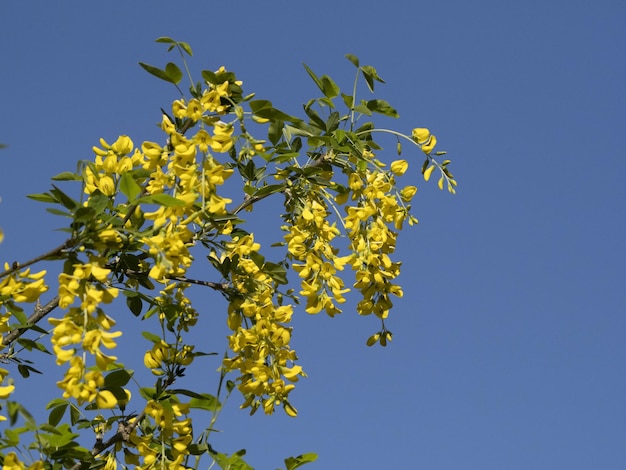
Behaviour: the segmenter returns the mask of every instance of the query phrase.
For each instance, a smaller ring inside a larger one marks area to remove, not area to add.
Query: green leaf
[[[124,369],[119,369],[111,372],[105,376],[104,381],[104,387],[123,387],[128,383],[132,376],[134,372]]]
[[[182,72],[179,67],[175,64],[170,62],[166,66],[165,70],[168,75],[171,79],[174,84],[178,84],[182,79],[183,75]]]
[[[139,198],[135,203],[142,204],[158,204],[166,207],[185,206],[186,202],[169,195],[161,193],[162,194],[156,194]]]
[[[22,364],[19,364],[18,367],[18,371],[23,378],[28,378],[30,375],[30,371],[29,373],[28,367]]]
[[[221,408],[221,404],[219,402],[216,397],[206,394],[201,394],[202,398],[192,397],[189,403],[190,408],[201,409],[213,412],[213,411],[217,411]]]
[[[8,428],[3,431],[3,447],[15,447],[19,444],[20,440],[20,433],[12,429]]]
[[[81,417],[81,411],[73,405],[71,405],[70,412],[70,420],[72,425],[74,425],[80,421]]]
[[[375,68],[371,66],[362,66],[361,69],[363,75],[371,92],[374,92],[374,81],[377,81],[381,83],[386,83],[380,77],[377,72]]]
[[[143,333],[142,331],[142,336],[149,341],[153,342],[154,343],[160,343],[161,339],[161,337],[155,334],[145,331]]]
[[[141,313],[143,305],[141,298],[138,296],[129,296],[126,300],[127,305],[129,309],[135,316],[139,316]]]
[[[354,101],[354,97],[351,95],[349,95],[342,93],[341,96],[347,108],[352,109]]]
[[[176,44],[176,41],[169,37],[160,37],[156,39],[155,42],[159,43],[163,43]]]
[[[263,272],[269,275],[275,281],[279,284],[288,284],[287,275],[287,271],[280,265],[270,262],[266,262],[263,268]]]
[[[48,419],[48,423],[52,426],[57,426],[63,417],[69,404],[65,403],[52,409],[49,415]]]
[[[56,398],[52,400],[46,405],[46,409],[50,409],[66,404],[68,404],[67,400],[60,398]]]
[[[190,443],[187,447],[187,451],[192,455],[198,456],[208,452],[209,448],[207,444],[202,444]]]
[[[340,116],[338,112],[334,112],[332,113],[331,113],[327,120],[326,125],[326,132],[330,134],[331,133],[338,128],[340,120]]]
[[[21,325],[27,325],[28,323],[28,318],[25,313],[21,310],[16,310],[12,311],[13,315],[18,321]]]
[[[261,109],[260,109],[254,113],[256,116],[276,121],[283,121],[296,122],[301,121],[295,117],[285,113],[275,108],[271,107],[266,107]]]
[[[176,84],[177,82],[174,77],[170,76],[170,74],[167,70],[163,70],[153,66],[140,62],[139,63],[140,66],[149,73],[163,80],[171,83]]]
[[[71,172],[66,171],[56,175],[51,178],[52,180],[61,181],[81,181],[83,180],[82,176],[76,174]]]
[[[73,216],[68,212],[67,212],[54,208],[47,208],[46,211],[55,215],[63,216],[66,217],[70,218]]]
[[[267,108],[271,108],[273,107],[271,101],[267,100],[251,100],[249,104],[252,112],[255,113],[260,110],[263,109]]]
[[[314,135],[307,130],[302,128],[302,126],[298,126],[284,125],[284,131],[288,141],[290,141],[293,136],[301,136],[310,137]],[[293,147],[293,143],[291,146]]]
[[[88,201],[88,207],[93,209],[96,215],[98,215],[104,211],[108,206],[111,202],[108,196],[106,196],[100,193],[96,193],[91,195]]]
[[[72,442],[74,438],[78,437],[79,435],[71,432],[68,424],[63,424],[59,426],[52,426],[44,424],[40,427],[45,433],[39,433],[38,438],[47,443],[50,447],[55,448],[62,447]]]
[[[139,389],[139,392],[142,397],[147,400],[151,400],[155,398],[156,396],[156,389],[154,388],[148,387],[144,387]]]
[[[31,351],[34,349],[47,354],[51,354],[41,342],[32,340],[27,338],[19,338],[17,341],[18,343],[29,351]],[[37,331],[43,334],[47,334],[49,333],[36,325],[30,325],[28,329]]]
[[[268,138],[273,145],[276,146],[282,137],[282,133],[283,123],[279,121],[273,121],[268,128]]]
[[[279,192],[283,191],[286,187],[286,184],[275,184],[273,185],[267,185],[260,188],[254,193],[254,197],[262,197],[270,194]]]
[[[384,100],[377,99],[368,101],[366,106],[370,110],[384,115],[393,117],[398,119],[399,115],[395,109],[389,105],[389,103]]]
[[[91,221],[95,219],[96,212],[93,208],[89,207],[79,207],[74,214],[74,221],[76,222],[83,223]]]
[[[160,43],[166,43],[171,45],[171,47],[167,50],[171,50],[173,47],[178,46],[184,50],[189,56],[192,56],[192,52],[191,48],[188,43],[184,42],[175,41],[174,39],[167,37],[159,37],[159,38],[155,40],[155,42]]]
[[[263,266],[265,262],[265,258],[262,254],[258,253],[260,252],[252,251],[249,256],[256,265],[261,269]]]
[[[312,122],[312,124],[321,130],[325,130],[326,126],[324,121],[315,110],[310,107],[313,103],[311,102],[306,106],[304,107],[305,113],[308,115]]]
[[[372,114],[371,110],[363,103],[362,103],[354,107],[354,111],[365,115],[371,116]]]
[[[134,201],[138,197],[142,190],[133,177],[132,172],[127,172],[122,175],[120,182],[120,191],[127,197],[129,201]]]
[[[322,82],[317,76],[307,65],[303,63],[304,68],[316,84],[320,90],[324,93],[324,86]]]
[[[345,56],[355,67],[359,68],[359,60],[355,55],[351,54],[346,54]]]
[[[38,193],[36,194],[31,194],[27,195],[28,198],[36,201],[48,203],[57,203],[58,201],[48,193]]]
[[[53,188],[50,192],[53,196],[65,207],[70,210],[74,210],[79,204],[79,203],[67,195],[56,186],[52,184]]]
[[[193,55],[192,50],[190,46],[187,42],[183,42],[181,41],[177,43],[189,56],[191,56]]]
[[[227,470],[255,470],[251,466],[246,463],[242,458],[246,453],[245,448],[234,453],[230,456],[221,453],[217,453],[212,456],[215,461],[222,469]]]
[[[326,75],[321,76],[322,86],[322,90],[325,96],[330,99],[334,98],[340,94],[340,89],[332,79]]]
[[[286,470],[294,470],[298,468],[307,463],[310,463],[316,461],[318,457],[316,453],[306,453],[308,454],[303,454],[296,457],[290,457],[284,460],[286,466]]]
[[[206,398],[205,395],[199,393],[184,389],[172,389],[171,388],[170,393],[174,394],[187,396],[191,398],[195,398],[203,400]]]

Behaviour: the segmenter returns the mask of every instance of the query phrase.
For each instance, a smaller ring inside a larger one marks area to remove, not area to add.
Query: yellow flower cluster
[[[92,314],[100,303],[110,303],[118,294],[118,289],[106,285],[108,281],[108,276],[111,272],[110,269],[103,267],[104,259],[92,256],[89,263],[83,264],[74,264],[72,274],[61,273],[59,276],[59,307],[66,308],[73,304],[77,297],[81,302],[80,309]]]
[[[152,370],[153,374],[158,375],[163,375],[166,369],[172,366],[181,365],[189,365],[193,360],[193,346],[186,345],[180,348],[169,344],[163,340],[159,343],[154,344],[153,348],[145,353],[144,358],[144,365],[148,368]]]
[[[28,302],[32,303],[38,301],[41,295],[48,290],[44,278],[46,270],[35,273],[31,273],[31,269],[25,269],[20,272],[14,271],[4,277],[0,282],[0,308],[0,335],[10,332],[9,321],[14,311],[22,309],[14,303]],[[0,369],[0,400],[6,400],[15,391],[15,387],[11,382],[7,385],[1,385],[8,374],[7,369]],[[7,262],[4,266],[6,273],[10,272],[10,268]],[[0,350],[4,347],[2,335],[0,337]],[[0,421],[6,420],[6,417],[0,415]]]
[[[182,470],[188,467],[183,466],[183,462],[189,453],[188,447],[192,440],[192,419],[188,416],[190,411],[189,405],[176,402],[172,397],[165,402],[151,400],[146,404],[145,415],[155,423],[157,427],[154,431],[140,436],[135,429],[129,440],[129,444],[137,449],[138,455],[124,448],[124,459],[126,464],[141,469],[162,468],[174,470]],[[163,445],[167,441],[169,451],[165,454],[163,452]],[[143,457],[143,464],[139,461]]]
[[[150,272],[150,277],[161,282],[168,276],[182,276],[193,260],[188,250],[194,243],[193,234],[188,225],[199,221],[201,214],[222,215],[226,213],[226,205],[233,201],[219,195],[217,190],[233,172],[217,161],[208,151],[227,152],[233,145],[233,127],[204,114],[208,112],[220,113],[225,109],[220,100],[228,97],[228,82],[219,86],[210,88],[200,100],[194,99],[188,102],[178,100],[174,102],[172,108],[174,116],[180,119],[187,118],[202,122],[213,129],[212,135],[204,128],[199,129],[193,138],[185,137],[167,116],[163,115],[162,128],[169,136],[169,145],[164,148],[155,143],[145,142],[142,146],[144,157],[142,165],[145,170],[151,171],[146,187],[146,193],[154,195],[172,191],[177,203],[160,205],[155,211],[144,213],[145,219],[153,221],[154,232],[142,238],[155,262]],[[196,162],[199,152],[202,156],[202,162]],[[202,200],[202,206],[198,207],[198,200]]]
[[[274,304],[275,283],[252,258],[258,252],[260,245],[255,243],[252,235],[235,236],[233,242],[227,245],[228,252],[224,256],[237,263],[232,278],[232,286],[238,293],[230,299],[228,311],[228,326],[234,333],[228,337],[229,347],[236,356],[224,359],[223,363],[226,370],[237,370],[242,374],[238,379],[238,388],[246,399],[241,408],[250,407],[253,414],[261,405],[265,413],[270,414],[274,411],[276,405],[282,405],[289,416],[295,416],[297,412],[288,400],[289,392],[295,388],[292,382],[296,382],[303,374],[301,366],[292,364],[297,358],[295,351],[290,348],[291,328],[286,326],[291,320],[293,309],[291,305],[278,305]]]
[[[180,100],[175,101],[173,105],[173,112],[174,116],[180,119],[189,118],[197,122],[201,120],[205,112],[213,113],[221,115],[225,114],[231,106],[228,99],[229,95],[229,82],[225,81],[218,85],[210,85],[203,93],[200,99],[192,99],[187,102]],[[218,71],[215,72],[216,76],[226,73],[225,67],[221,67]],[[236,84],[240,85],[243,83],[237,80]]]
[[[15,302],[25,302],[29,303],[36,302],[42,294],[48,290],[48,286],[45,283],[44,277],[46,273],[45,269],[36,273],[31,273],[31,270],[28,268],[20,272],[14,272],[10,275],[4,277],[0,283],[0,303],[9,299]],[[6,271],[10,270],[9,264],[5,262],[4,267]]]
[[[357,201],[356,205],[347,207],[344,222],[350,241],[350,248],[353,254],[350,264],[355,272],[356,282],[353,286],[361,291],[363,298],[357,305],[357,312],[362,315],[374,314],[381,319],[386,318],[393,304],[389,294],[401,297],[403,293],[401,287],[392,281],[400,274],[400,263],[392,261],[389,256],[395,249],[397,233],[392,230],[389,225],[401,228],[403,221],[410,217],[406,208],[398,202],[398,197],[393,191],[395,186],[393,176],[386,172],[369,170],[362,173],[352,173],[349,177],[349,185],[352,192],[352,199]]]
[[[121,136],[112,144],[108,144],[104,139],[100,139],[101,148],[94,146],[93,150],[96,155],[94,164],[86,166],[84,177],[84,189],[85,193],[91,195],[98,189],[102,194],[110,197],[115,196],[117,189],[118,177],[131,170],[143,161],[143,156],[136,148],[133,152],[133,141],[127,136]]]
[[[42,470],[46,468],[45,463],[43,460],[36,461],[27,467],[19,458],[15,452],[8,452],[5,457],[3,463],[2,470]]]
[[[109,303],[118,295],[118,289],[108,286],[107,281],[110,270],[101,266],[101,259],[92,257],[90,263],[74,265],[71,274],[63,273],[59,275],[59,307],[68,309],[63,318],[50,318],[49,322],[54,326],[51,341],[58,365],[69,363],[70,367],[66,372],[63,380],[56,383],[62,389],[64,398],[74,398],[80,406],[85,403],[95,403],[98,408],[112,408],[118,404],[118,400],[109,390],[100,390],[104,383],[103,373],[118,358],[103,352],[103,348],[111,350],[116,347],[115,339],[123,333],[111,331],[116,322],[104,313],[99,305]],[[95,357],[95,366],[89,370],[85,362],[87,354]],[[80,302],[80,307],[71,307],[77,298]]]
[[[306,313],[316,314],[323,310],[331,317],[341,312],[337,305],[345,302],[344,294],[350,290],[344,287],[344,281],[337,275],[337,271],[341,271],[348,260],[347,256],[343,258],[336,256],[338,249],[333,247],[331,242],[340,233],[335,224],[329,224],[329,213],[325,205],[316,200],[306,202],[295,219],[292,226],[282,228],[287,232],[284,237],[290,257],[302,263],[294,263],[293,268],[300,275],[302,289],[300,293],[307,298]]]
[[[427,154],[430,154],[436,145],[437,141],[436,137],[430,133],[429,129],[425,128],[416,128],[412,130],[412,137],[415,142],[419,144],[423,152]]]

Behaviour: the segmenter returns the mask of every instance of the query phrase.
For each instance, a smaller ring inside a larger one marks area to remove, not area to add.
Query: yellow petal
[[[427,154],[430,154],[436,145],[437,141],[436,137],[433,135],[431,135],[429,140],[425,143],[422,146],[422,151]]]
[[[284,409],[288,416],[292,417],[296,417],[297,415],[297,410],[290,404],[286,402],[284,404]]]
[[[429,180],[433,171],[435,167],[434,165],[430,165],[425,171],[423,177],[424,175],[424,180],[427,181]]]
[[[431,135],[429,129],[425,128],[415,128],[412,132],[412,136],[415,141],[419,144],[423,144],[423,143],[427,142]]]
[[[7,386],[0,387],[0,399],[6,399],[12,394],[15,389],[15,386],[11,385]]]
[[[104,390],[97,393],[96,402],[98,409],[109,409],[115,407],[117,404],[117,400],[113,394],[113,393],[107,390]]]
[[[405,160],[396,160],[391,163],[390,168],[393,173],[399,176],[404,174],[407,171],[408,167],[408,162]]]

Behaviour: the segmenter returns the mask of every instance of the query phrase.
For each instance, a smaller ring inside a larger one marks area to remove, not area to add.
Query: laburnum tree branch
[[[34,311],[28,319],[27,325],[11,330],[3,339],[3,345],[10,345],[29,329],[31,325],[35,325],[59,305],[59,296],[56,296],[44,305],[36,305]]]
[[[8,269],[0,273],[0,279],[8,275],[11,275],[19,270],[30,266],[41,261],[47,260],[58,256],[65,250],[75,245],[77,241],[76,238],[70,238],[62,244],[52,249],[45,253],[25,262],[20,263],[16,261],[12,263],[11,268]]]
[[[447,181],[451,194],[456,183],[447,169],[448,159],[439,164],[431,158],[437,139],[425,128],[414,128],[410,136],[380,128],[368,118],[374,113],[397,118],[397,113],[384,99],[357,100],[356,80],[362,75],[373,94],[375,82],[383,82],[372,66],[361,66],[356,56],[346,56],[357,69],[353,95],[344,94],[329,76],[318,76],[304,66],[323,95],[305,104],[306,121],[274,108],[270,101],[243,94],[242,82],[223,67],[214,72],[203,69],[201,83],[191,78],[190,96],[172,101],[171,111],[162,109],[161,129],[167,136],[164,143],[145,141],[139,146],[126,134],[110,145],[104,138],[93,148],[95,160],[81,163],[77,173],[63,172],[52,180],[82,182],[82,193],[78,201],[55,186],[47,193],[30,195],[31,199],[58,205],[53,211],[69,220],[68,241],[26,262],[9,264],[0,275],[0,326],[12,328],[3,339],[5,347],[18,343],[26,349],[44,338],[31,341],[21,336],[27,331],[46,333],[37,323],[58,307],[49,337],[58,366],[64,366],[63,379],[56,383],[63,393],[48,403],[49,416],[45,425],[14,427],[5,435],[0,431],[0,463],[7,468],[25,468],[20,447],[40,450],[38,465],[84,470],[115,467],[123,451],[125,463],[140,467],[179,468],[204,454],[221,468],[251,468],[241,459],[242,451],[229,455],[214,451],[208,440],[222,405],[219,400],[223,378],[230,373],[226,389],[239,391],[251,415],[260,410],[269,415],[281,406],[289,417],[298,415],[289,395],[305,372],[290,342],[293,328],[290,324],[297,305],[306,298],[305,312],[337,315],[351,287],[358,292],[357,312],[363,316],[372,314],[381,319],[382,329],[367,340],[367,344],[385,346],[392,337],[383,320],[403,292],[397,281],[401,263],[393,259],[398,231],[418,221],[408,212],[418,186],[399,183],[410,162],[402,158],[387,162],[376,154],[382,149],[372,138],[372,132],[391,133],[398,139],[397,154],[401,154],[400,137],[413,143],[427,156],[421,172],[427,182],[435,168],[442,172],[439,188]],[[170,387],[198,357],[216,353],[196,351],[193,337],[187,335],[200,316],[188,295],[193,285],[205,286],[223,295],[227,301],[228,346],[221,363],[217,395],[205,392],[204,384],[188,389]],[[113,354],[121,331],[107,305],[125,296],[128,309],[147,323],[142,335],[150,344],[143,356],[143,366],[158,377],[151,388],[135,380],[140,392],[131,394],[133,371]],[[284,196],[280,238],[272,246],[285,247],[278,262],[266,261],[266,249],[254,238],[263,239],[239,214],[278,192]],[[48,289],[45,271],[32,274],[30,266],[49,259],[61,263],[57,296],[42,305],[39,300]],[[16,390],[8,371],[0,369],[0,420],[5,409],[14,424],[20,409],[3,405]],[[163,69],[141,64],[148,72],[179,87],[183,73],[171,62]],[[212,271],[201,279],[186,277],[202,261],[196,250],[206,247]],[[214,412],[209,427],[198,437],[192,426],[196,409]],[[191,56],[190,45],[161,37],[156,41],[167,45]],[[317,456],[310,454],[284,460],[288,469],[313,461]],[[228,177],[240,175],[242,193],[233,198]],[[21,363],[11,352],[0,357],[17,363],[24,378],[32,368]],[[18,435],[37,429],[36,442],[27,447]],[[264,126],[260,139],[248,132],[247,123]],[[355,278],[345,285],[344,267],[351,267]],[[289,273],[297,272],[298,284],[292,287]],[[95,439],[78,432],[94,430]],[[94,444],[81,447],[78,437]],[[104,419],[105,409],[114,414]]]

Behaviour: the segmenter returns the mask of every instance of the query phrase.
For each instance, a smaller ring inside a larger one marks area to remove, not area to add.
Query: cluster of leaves
[[[243,397],[242,408],[271,414],[279,406],[290,416],[298,414],[289,397],[300,377],[306,376],[292,347],[290,321],[300,299],[306,300],[305,312],[338,315],[351,287],[359,293],[357,313],[379,317],[381,327],[366,343],[385,346],[393,334],[384,326],[395,298],[404,295],[396,281],[401,264],[393,259],[397,235],[404,225],[418,222],[410,211],[417,186],[397,184],[410,165],[401,156],[403,140],[411,143],[426,157],[421,170],[426,181],[439,169],[439,186],[453,193],[456,183],[448,168],[449,160],[437,162],[436,139],[426,128],[414,128],[410,135],[375,126],[372,115],[399,117],[395,109],[383,99],[357,99],[360,79],[373,94],[376,83],[385,83],[373,67],[361,65],[355,55],[346,56],[357,70],[352,92],[346,95],[328,75],[319,76],[304,66],[322,95],[304,104],[304,119],[276,109],[270,101],[243,94],[243,84],[230,70],[202,71],[202,81],[193,81],[185,57],[193,55],[189,44],[162,37],[158,41],[179,52],[190,83],[188,96],[179,88],[185,74],[171,61],[163,69],[141,63],[145,71],[175,85],[182,94],[162,116],[163,143],[144,142],[137,147],[128,135],[94,147],[95,160],[82,162],[78,171],[59,174],[52,180],[80,183],[82,197],[74,198],[55,183],[49,191],[29,197],[53,205],[48,210],[66,219],[68,238],[64,244],[24,263],[7,264],[0,276],[0,328],[4,361],[15,364],[24,377],[37,371],[23,355],[25,350],[51,351],[64,376],[57,383],[61,395],[49,401],[49,421],[39,426],[23,405],[11,399],[15,389],[8,370],[0,369],[0,394],[10,427],[0,434],[1,459],[5,468],[26,468],[15,450],[24,448],[38,455],[28,468],[115,468],[118,463],[139,468],[197,468],[203,455],[222,468],[251,468],[242,460],[243,451],[228,455],[216,451],[209,441],[224,398],[237,388]],[[187,292],[194,286],[213,290],[227,301],[228,349],[222,361],[217,394],[176,388],[176,384],[198,357],[216,354],[199,351],[189,337],[199,318]],[[150,345],[144,354],[144,365],[155,376],[153,385],[141,387],[137,398],[127,387],[134,374],[113,353],[121,334],[108,306],[121,296],[137,320],[153,319],[158,325],[142,333]],[[282,237],[270,261],[243,216],[269,197],[282,198]],[[41,297],[47,292],[46,271],[32,273],[30,267],[44,260],[59,260],[58,292],[42,306]],[[399,158],[387,164],[376,157],[382,148],[375,139],[385,133],[396,139]],[[198,279],[187,276],[200,248],[206,251],[201,261],[213,268],[212,278]],[[288,470],[315,460],[314,453],[284,460]],[[85,429],[93,433],[95,442],[89,450],[76,440]],[[204,430],[198,433],[192,411],[209,413]],[[341,272],[348,268],[355,274],[350,288]],[[289,285],[288,272],[298,273],[299,287]],[[40,321],[54,310],[49,332]],[[26,303],[36,304],[30,317],[23,311]],[[24,337],[28,332],[40,335],[35,340]],[[239,183],[225,183],[235,174]],[[24,444],[26,434],[33,434],[31,442]],[[15,428],[20,417],[26,424]],[[43,345],[49,335],[50,347]]]

